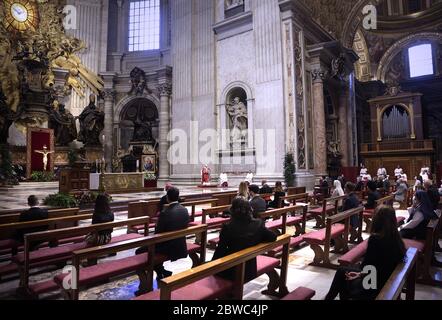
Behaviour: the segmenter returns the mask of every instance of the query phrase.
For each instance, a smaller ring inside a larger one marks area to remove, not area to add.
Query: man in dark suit
[[[155,234],[170,232],[186,229],[190,221],[187,209],[179,204],[179,190],[172,186],[167,192],[167,198],[169,206],[159,214],[158,221],[155,230]],[[167,256],[169,260],[174,261],[187,257],[187,250],[186,237],[177,239],[157,244],[155,248],[155,253]],[[157,279],[161,279],[172,275],[172,272],[165,270],[162,264],[155,266],[154,270],[157,274]],[[136,251],[136,254],[147,252],[147,248],[141,248]]]
[[[259,187],[256,185],[251,185],[249,188],[249,193],[251,197],[250,204],[252,208],[252,213],[254,218],[258,218],[258,214],[261,213],[265,212],[267,210],[267,206],[266,202],[259,194]]]
[[[438,209],[440,200],[440,196],[437,188],[433,183],[431,180],[426,180],[425,182],[424,180],[424,185],[426,192],[427,192],[433,206],[433,209],[436,210]]]
[[[42,209],[38,207],[39,203],[38,198],[34,195],[28,196],[28,204],[30,209],[21,213],[19,219],[20,222],[28,222],[41,220],[48,219],[48,212],[46,209]],[[21,243],[25,242],[24,241],[24,235],[29,233],[33,233],[38,232],[45,231],[49,228],[46,226],[37,227],[17,230],[15,237],[15,240]],[[31,244],[31,250],[33,250],[39,243]]]
[[[273,193],[273,189],[268,185],[266,180],[263,180],[262,182],[262,186],[260,190],[259,189],[259,194],[271,194]]]

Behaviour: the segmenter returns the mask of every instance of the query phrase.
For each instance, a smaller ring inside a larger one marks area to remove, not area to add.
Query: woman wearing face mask
[[[428,195],[425,191],[418,190],[413,200],[413,206],[408,209],[410,216],[406,224],[400,227],[400,233],[402,238],[409,239],[424,240],[426,237],[426,227],[430,221],[437,218],[437,216],[433,208],[432,204]]]

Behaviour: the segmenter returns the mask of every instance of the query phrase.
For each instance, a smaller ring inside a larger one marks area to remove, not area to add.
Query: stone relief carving
[[[130,91],[129,90],[129,94],[142,95],[146,89],[149,95],[152,92],[148,89],[147,84],[147,80],[145,72],[141,69],[137,67],[136,67],[131,71],[130,75],[132,87]]]
[[[230,9],[235,8],[244,4],[244,0],[225,0],[225,10],[229,10]]]
[[[231,139],[231,144],[242,144],[246,143],[247,139],[248,119],[248,114],[246,105],[239,100],[241,98],[235,97],[231,104],[226,106],[226,109],[230,119],[231,125],[230,129],[231,131],[230,137]]]
[[[344,54],[340,54],[340,56],[332,60],[331,65],[331,71],[330,76],[333,78],[343,79],[344,78],[346,73],[345,68],[345,56]]]

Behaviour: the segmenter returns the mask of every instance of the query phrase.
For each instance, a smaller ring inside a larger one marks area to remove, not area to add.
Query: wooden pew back
[[[202,222],[204,225],[207,221],[207,216],[214,216],[218,215],[223,212],[230,209],[231,205],[226,205],[222,206],[218,206],[210,208],[204,209],[202,211]]]
[[[392,195],[390,195],[379,199],[375,201],[376,205],[376,207],[381,206],[379,205],[384,205],[393,206],[394,198],[394,196]]]
[[[212,207],[216,207],[219,200],[218,198],[207,198],[205,199],[197,199],[189,201],[182,202],[181,205],[185,207],[190,207],[191,209],[190,213],[189,214],[192,222],[195,221],[195,217],[196,209],[197,206],[208,205]],[[165,208],[166,208],[170,205],[166,203]]]
[[[177,231],[151,235],[138,239],[130,240],[122,242],[113,243],[102,246],[74,251],[72,255],[72,264],[75,268],[76,275],[76,279],[80,279],[80,264],[82,260],[89,259],[141,247],[148,247],[147,268],[148,278],[150,283],[148,284],[149,290],[153,290],[153,283],[152,278],[155,259],[155,245],[161,243],[192,235],[196,235],[205,234],[207,237],[207,225],[203,224],[202,225],[190,227],[189,228]],[[78,298],[79,288],[71,289],[71,295],[72,299],[77,300]],[[205,242],[202,245],[201,251],[205,253],[206,247]]]
[[[284,251],[281,268],[281,281],[285,285],[287,278],[288,257],[289,251],[290,235],[285,234],[278,237],[277,241],[270,243],[266,243],[260,244],[207,263],[192,269],[164,279],[159,281],[160,295],[160,300],[171,300],[172,291],[178,289],[207,277],[232,268],[236,268],[236,275],[233,296],[234,300],[242,300],[245,277],[244,273],[245,269],[245,263],[250,260],[271,250],[280,246],[284,246]]]
[[[68,208],[66,209],[48,210],[48,218],[54,218],[71,216],[76,215],[79,213],[79,208]],[[3,224],[18,222],[20,217],[21,213],[12,213],[14,214],[10,214],[0,215],[0,225]]]
[[[12,238],[15,234],[17,230],[40,227],[48,226],[48,230],[60,229],[67,225],[78,225],[79,221],[92,219],[92,214],[88,214],[86,215],[76,215],[64,217],[47,219],[27,222],[17,222],[4,224],[0,225],[0,231],[1,239],[8,239]]]
[[[307,209],[305,206],[288,206],[290,207],[286,207],[277,209],[269,210],[265,212],[261,213],[259,213],[259,218],[264,220],[268,218],[272,218],[274,220],[278,220],[282,218],[282,233],[285,234],[286,232],[287,215],[290,213],[294,214],[300,211],[302,211],[303,217],[303,221],[306,221]],[[305,234],[305,226],[303,226],[304,232]]]
[[[299,202],[307,204],[310,202],[310,197],[308,193],[303,193],[299,194],[291,195],[284,197],[283,196],[280,200],[282,204],[282,201],[286,201],[293,204],[294,205]]]
[[[293,195],[306,193],[306,187],[288,187],[287,190],[287,195],[289,196]]]
[[[221,206],[230,205],[232,204],[233,200],[237,195],[237,192],[226,192],[222,193],[216,193],[212,194],[212,197],[218,199],[217,206]]]
[[[378,295],[376,300],[398,300],[403,292],[404,287],[406,287],[406,300],[414,300],[415,296],[416,268],[418,257],[418,252],[416,248],[409,248],[406,253],[406,257],[403,262],[398,265]]]

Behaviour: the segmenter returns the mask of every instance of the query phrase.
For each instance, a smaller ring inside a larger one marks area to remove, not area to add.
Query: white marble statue
[[[47,171],[48,157],[48,155],[54,153],[54,151],[49,151],[48,152],[46,144],[45,146],[44,144],[43,149],[44,150],[35,150],[35,152],[43,155],[43,171]]]
[[[244,103],[240,101],[240,98],[236,97],[233,101],[231,105],[227,105],[227,112],[231,120],[232,125],[231,130],[231,143],[233,144],[242,143],[246,141],[248,125],[248,117],[247,108]]]

